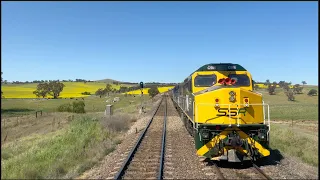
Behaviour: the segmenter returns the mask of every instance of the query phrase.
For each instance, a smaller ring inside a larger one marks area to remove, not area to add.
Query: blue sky
[[[73,79],[77,78],[95,80],[110,78],[123,81],[140,82],[138,81],[180,82],[192,72],[207,63],[231,62],[240,64],[252,73],[254,81],[263,81],[267,79],[274,81],[284,80],[299,84],[304,79],[309,84],[318,85],[318,2],[1,2],[2,14],[1,58],[3,78],[9,81],[17,80],[21,81],[45,79]]]

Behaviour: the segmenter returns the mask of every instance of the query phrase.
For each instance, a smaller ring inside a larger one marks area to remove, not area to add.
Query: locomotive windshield
[[[231,74],[230,73],[229,78],[232,79],[236,80],[236,84],[235,82],[234,86],[250,86],[250,80],[248,76],[244,74]]]
[[[209,87],[216,83],[217,80],[216,75],[197,75],[199,76],[195,77],[194,82],[194,86],[199,87]]]

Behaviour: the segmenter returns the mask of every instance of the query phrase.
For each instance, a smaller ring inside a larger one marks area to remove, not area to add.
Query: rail
[[[164,95],[161,100],[153,114],[146,127],[139,137],[136,143],[130,152],[128,156],[125,160],[117,174],[116,174],[114,178],[117,179],[122,179],[126,172],[131,162],[146,134],[146,133],[148,130],[162,103],[165,98],[164,122],[162,137],[161,152],[160,166],[158,171],[158,179],[162,179],[163,171],[163,165],[165,149],[165,145],[166,129],[166,123],[167,117],[166,119],[167,111],[167,105],[166,96]]]

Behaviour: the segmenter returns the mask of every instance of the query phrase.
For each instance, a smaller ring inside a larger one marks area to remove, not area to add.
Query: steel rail
[[[162,139],[161,152],[160,163],[159,172],[158,179],[162,179],[163,177],[163,169],[164,161],[165,147],[166,133],[166,129],[167,113],[167,99],[165,96],[165,104],[164,117],[164,121],[163,130]]]
[[[165,97],[162,97],[162,98],[159,104],[153,114],[151,118],[143,132],[139,137],[135,145],[130,152],[127,158],[116,175],[115,174],[115,179],[121,179],[128,167],[134,155],[142,141],[145,136],[146,133],[150,126],[150,125],[152,122],[162,103],[162,102]]]

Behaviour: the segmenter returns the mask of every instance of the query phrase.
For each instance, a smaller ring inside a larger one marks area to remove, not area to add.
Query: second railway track
[[[144,131],[141,134],[138,140],[135,145],[130,152],[127,158],[118,172],[115,177],[115,179],[162,179],[163,167],[165,139],[166,128],[167,110],[167,99],[166,95],[164,95],[158,107],[155,111],[152,117]]]

